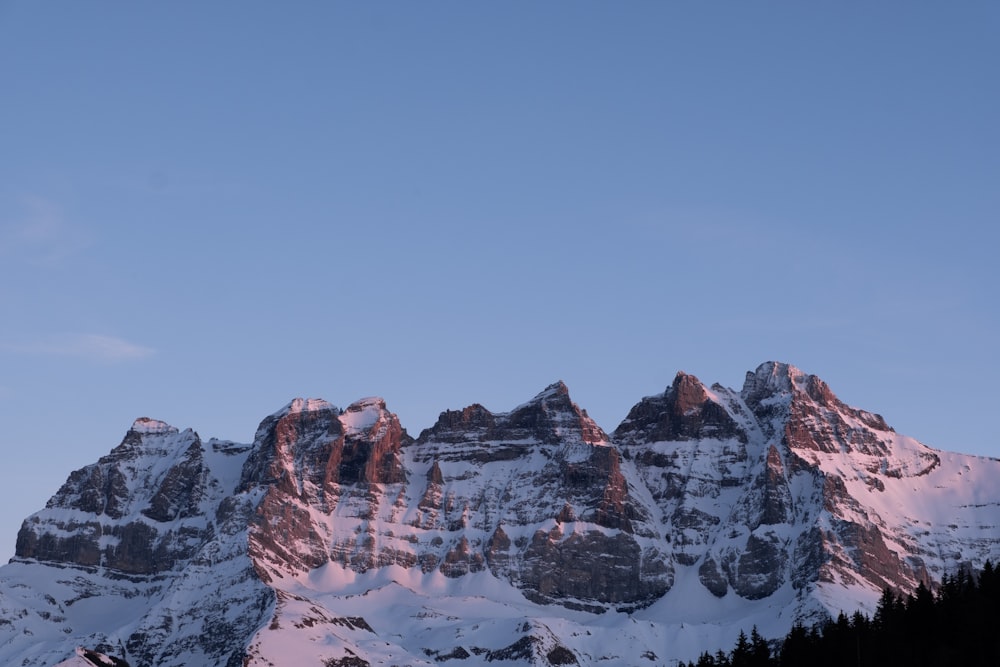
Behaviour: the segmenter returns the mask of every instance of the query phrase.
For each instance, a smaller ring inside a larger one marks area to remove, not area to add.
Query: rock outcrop
[[[662,539],[643,501],[635,495],[637,479],[625,477],[620,454],[600,428],[570,398],[565,384],[556,383],[509,413],[492,414],[476,404],[458,412],[444,412],[435,425],[420,435],[410,452],[415,465],[430,466],[431,472],[422,498],[438,498],[437,504],[425,503],[414,523],[423,530],[434,532],[446,550],[468,538],[486,558],[493,573],[518,587],[529,599],[587,609],[626,608],[645,605],[661,596],[672,584],[672,564],[658,548],[644,544]],[[433,554],[423,554],[420,558],[439,558]]]

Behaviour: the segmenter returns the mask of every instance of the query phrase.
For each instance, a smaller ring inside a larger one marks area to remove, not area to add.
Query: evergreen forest
[[[953,577],[945,577],[934,593],[922,583],[913,594],[903,597],[888,589],[884,591],[872,618],[858,611],[849,616],[841,612],[836,619],[808,629],[800,624],[795,625],[783,640],[771,643],[762,638],[754,627],[749,637],[742,631],[731,652],[702,653],[697,662],[689,662],[686,667],[880,667],[888,665],[915,667],[964,666],[971,667],[1000,665],[1000,571],[988,562],[977,575],[961,571]]]

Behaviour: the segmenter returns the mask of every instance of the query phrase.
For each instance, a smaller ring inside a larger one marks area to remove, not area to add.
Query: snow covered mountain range
[[[0,665],[50,666],[79,657],[77,646],[124,658],[134,667],[309,665],[355,667],[366,665],[666,665],[731,645],[741,628],[780,637],[798,620],[808,623],[841,611],[872,610],[885,586],[902,592],[1000,556],[1000,460],[937,451],[892,430],[880,416],[842,404],[823,381],[784,363],[767,362],[748,374],[740,392],[679,373],[664,393],[640,400],[613,434],[606,434],[570,398],[566,386],[558,382],[508,413],[494,413],[479,405],[442,413],[434,426],[412,439],[380,398],[364,398],[342,410],[324,401],[297,399],[262,422],[251,445],[211,439],[147,418],[138,419],[108,456],[72,474],[44,509],[26,519],[18,535],[15,559],[0,569]]]

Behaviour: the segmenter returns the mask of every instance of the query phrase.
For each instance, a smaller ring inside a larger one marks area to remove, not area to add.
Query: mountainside
[[[435,425],[412,439],[380,398],[364,398],[342,410],[324,401],[298,399],[262,421],[251,445],[208,439],[154,420],[138,419],[118,446],[96,463],[74,472],[43,510],[24,520],[14,559],[0,570],[0,664],[50,666],[72,658],[80,645],[140,666],[313,664],[324,666],[467,664],[538,665],[660,665],[731,645],[741,628],[781,637],[797,619],[808,623],[841,611],[872,610],[885,586],[904,592],[1000,555],[1000,460],[937,451],[892,430],[880,416],[842,404],[823,381],[786,364],[767,362],[748,374],[740,392],[679,373],[664,393],[642,399],[610,436],[571,401],[567,387],[558,382],[509,412],[495,413],[478,404],[441,414]]]

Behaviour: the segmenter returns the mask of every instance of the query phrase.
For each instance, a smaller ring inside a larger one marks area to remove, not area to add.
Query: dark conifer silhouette
[[[888,588],[884,591],[871,618],[858,611],[849,616],[842,612],[834,619],[811,629],[797,623],[774,649],[753,627],[749,639],[743,631],[729,654],[719,650],[713,655],[707,651],[686,667],[881,667],[885,665],[905,665],[909,667],[996,667],[1000,662],[1000,574],[988,561],[980,572],[974,575],[964,570],[944,578],[935,594],[922,582],[914,593],[903,598]]]

